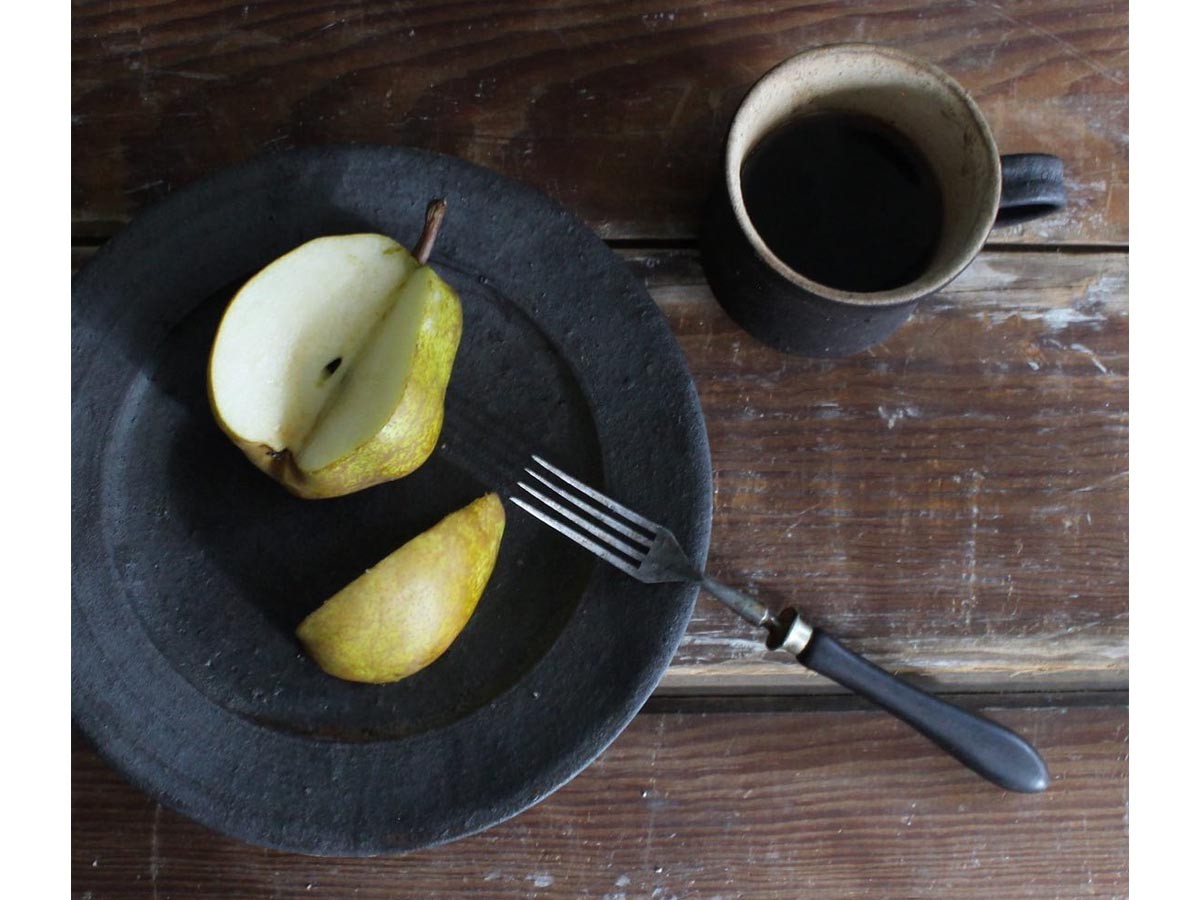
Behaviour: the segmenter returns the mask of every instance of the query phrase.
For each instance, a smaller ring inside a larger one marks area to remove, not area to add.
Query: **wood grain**
[[[710,571],[719,578],[757,592],[776,606],[793,605],[885,666],[937,691],[1120,690],[1128,685],[1128,259],[1124,253],[985,252],[946,292],[930,300],[887,342],[850,360],[808,360],[776,353],[738,330],[711,297],[694,251],[630,251],[623,255],[646,282],[684,349],[700,394],[710,437],[716,490]],[[758,632],[704,596],[658,692],[669,695],[824,693],[837,688],[782,653],[765,651]],[[93,251],[76,247],[71,261],[79,266]]]
[[[167,190],[263,151],[313,143],[360,141],[408,144],[462,156],[543,189],[574,210],[607,238],[693,237],[729,120],[748,87],[770,67],[804,48],[845,40],[874,42],[908,50],[943,66],[975,96],[997,135],[1001,152],[1054,151],[1065,157],[1071,205],[1050,219],[996,235],[1002,240],[1123,243],[1128,233],[1127,4],[1108,0],[937,0],[915,6],[905,0],[794,0],[770,4],[705,0],[667,5],[649,0],[455,3],[198,0],[75,0],[72,32],[73,214],[76,236],[104,235]]]
[[[539,805],[483,834],[401,858],[321,860],[250,847],[189,822],[128,786],[79,741],[73,755],[73,897],[79,900],[298,898],[492,897],[821,898],[894,897],[919,898],[1116,897],[1128,893],[1127,709],[1121,707],[991,711],[992,716],[1027,735],[1042,748],[1055,779],[1045,795],[1003,793],[967,771],[895,721],[875,712],[747,714],[643,714],[580,776]]]
[[[1055,782],[1043,796],[1000,793],[904,727],[759,644],[757,633],[705,598],[655,698],[597,762],[542,804],[482,835],[398,859],[320,860],[250,847],[189,822],[127,785],[78,737],[73,752],[73,897],[83,900],[150,898],[635,897],[1108,897],[1128,894],[1128,726],[1122,691],[1128,683],[1128,256],[1128,6],[1120,0],[783,0],[777,3],[562,0],[540,3],[277,0],[72,0],[72,220],[76,241],[94,245],[167,191],[258,153],[314,143],[365,141],[414,145],[465,157],[548,192],[617,244],[646,283],[684,349],[706,413],[717,484],[710,571],[779,605],[792,604],[889,668],[977,707],[1031,738],[1047,757]],[[848,361],[809,361],[772,352],[737,329],[710,296],[691,245],[730,117],[750,84],[771,66],[806,47],[852,39],[903,48],[943,66],[975,96],[1005,152],[1043,149],[1065,157],[1070,203],[1060,215],[995,235],[992,248],[885,344]],[[73,247],[75,267],[93,250]]]
[[[944,688],[992,690],[1025,686],[1122,686],[1127,678],[1128,590],[1128,267],[1124,253],[988,252],[886,342],[850,360],[809,360],[774,352],[737,329],[712,298],[693,253],[628,253],[670,322],[695,377],[709,429],[716,488],[710,572],[731,583],[748,587],[779,605],[792,604],[887,665]],[[756,632],[704,597],[661,689],[702,691],[749,688],[789,691],[824,689],[825,683],[782,654],[763,651]]]

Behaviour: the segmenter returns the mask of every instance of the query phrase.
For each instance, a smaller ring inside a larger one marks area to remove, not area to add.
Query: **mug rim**
[[[753,147],[748,147],[742,157],[735,161],[732,156],[733,138],[745,121],[750,106],[767,85],[785,74],[787,70],[816,56],[835,56],[841,54],[872,55],[915,68],[931,76],[966,109],[977,130],[991,161],[992,179],[989,222],[994,223],[999,207],[1001,188],[1001,165],[999,152],[992,132],[976,103],[959,83],[941,68],[926,60],[892,47],[858,42],[821,45],[802,51],[773,66],[753,84],[739,105],[727,136],[724,156],[726,189],[735,220],[758,257],[783,278],[810,293],[830,300],[858,306],[891,306],[911,302],[938,291],[957,277],[982,249],[991,230],[991,223],[965,247],[945,275],[931,284],[917,280],[890,290],[867,292],[837,289],[808,278],[786,264],[771,250],[752,223],[746,209],[741,186],[741,165]]]

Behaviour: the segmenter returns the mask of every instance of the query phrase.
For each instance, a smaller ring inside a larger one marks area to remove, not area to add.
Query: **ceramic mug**
[[[781,350],[809,356],[848,356],[886,338],[906,320],[920,299],[946,286],[974,259],[994,226],[1027,221],[1065,206],[1062,160],[1047,154],[999,155],[989,127],[967,92],[943,71],[929,63],[893,49],[863,44],[825,46],[804,52],[773,68],[752,87],[736,113],[727,140],[722,177],[709,202],[701,240],[702,261],[714,295],[733,319],[755,337]],[[748,213],[742,185],[742,164],[763,139],[805,114],[837,112],[870,118],[908,139],[928,165],[941,193],[941,227],[928,259],[911,281],[883,290],[843,290],[816,281],[785,263],[760,235]]]

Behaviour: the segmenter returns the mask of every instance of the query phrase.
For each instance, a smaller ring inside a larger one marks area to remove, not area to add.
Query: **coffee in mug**
[[[736,322],[759,339],[784,351],[813,356],[846,356],[887,338],[908,317],[919,300],[951,282],[979,252],[992,228],[1055,212],[1065,204],[1062,161],[1048,154],[999,155],[988,125],[966,91],[938,67],[897,50],[862,43],[815,48],[788,59],[759,79],[742,102],[729,130],[720,182],[711,197],[701,238],[702,263],[716,298]]]

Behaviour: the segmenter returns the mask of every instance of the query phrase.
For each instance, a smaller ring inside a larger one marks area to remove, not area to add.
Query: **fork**
[[[748,622],[767,630],[766,648],[791,652],[802,665],[840,684],[901,719],[978,774],[1004,788],[1029,793],[1043,791],[1049,784],[1049,773],[1043,759],[1029,742],[1004,726],[934,696],[889,673],[849,649],[827,633],[806,623],[792,607],[775,613],[763,602],[714,580],[697,568],[668,529],[642,516],[534,455],[533,465],[524,469],[538,485],[517,482],[529,499],[510,497],[513,503],[626,574],[643,583],[679,582],[697,584]]]

